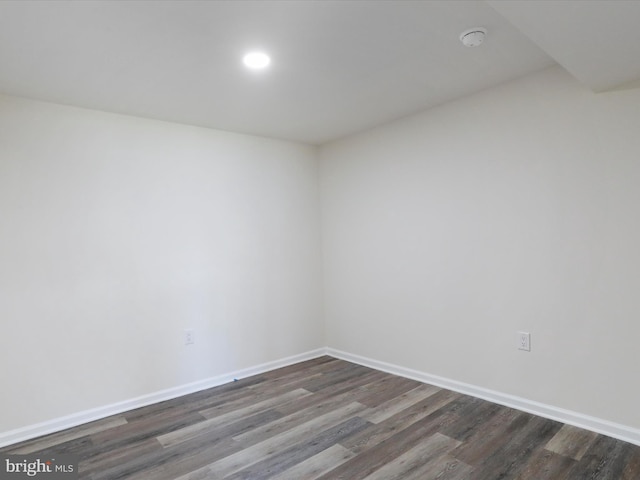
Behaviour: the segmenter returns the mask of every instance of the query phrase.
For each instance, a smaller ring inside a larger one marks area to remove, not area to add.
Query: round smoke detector
[[[480,27],[476,27],[467,30],[461,33],[460,38],[461,42],[467,47],[476,47],[482,44],[487,33],[487,29]]]

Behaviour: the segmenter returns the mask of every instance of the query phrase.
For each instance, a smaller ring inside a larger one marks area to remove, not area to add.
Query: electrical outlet
[[[518,342],[517,346],[519,350],[528,351],[532,350],[531,349],[530,338],[530,333],[526,332],[518,332],[517,342]]]
[[[192,329],[185,329],[184,332],[184,344],[187,345],[191,345],[195,343],[195,331]]]

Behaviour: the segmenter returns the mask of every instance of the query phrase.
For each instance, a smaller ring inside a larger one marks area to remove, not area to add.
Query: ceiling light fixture
[[[463,44],[467,47],[476,47],[482,44],[484,40],[487,33],[487,29],[480,27],[476,27],[467,30],[461,33],[459,38]]]
[[[243,58],[243,62],[245,66],[253,70],[260,70],[264,69],[269,66],[271,61],[270,57],[266,54],[262,52],[255,51],[246,54]]]

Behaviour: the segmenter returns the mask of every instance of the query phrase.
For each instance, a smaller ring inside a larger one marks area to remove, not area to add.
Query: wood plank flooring
[[[362,480],[496,480],[503,479],[526,480],[640,480],[640,447],[617,440],[471,397],[328,357],[323,357],[143,408],[2,449],[1,453],[77,454],[80,458],[80,478],[90,480],[198,480],[203,479]]]

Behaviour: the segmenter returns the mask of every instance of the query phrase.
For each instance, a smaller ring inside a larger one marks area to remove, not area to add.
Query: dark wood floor
[[[80,478],[94,480],[137,479],[162,480],[233,479],[326,480],[454,479],[485,480],[512,479],[524,480],[565,479],[640,480],[640,447],[471,397],[328,357],[323,357],[120,415],[2,449],[2,453],[76,454],[80,456]]]

